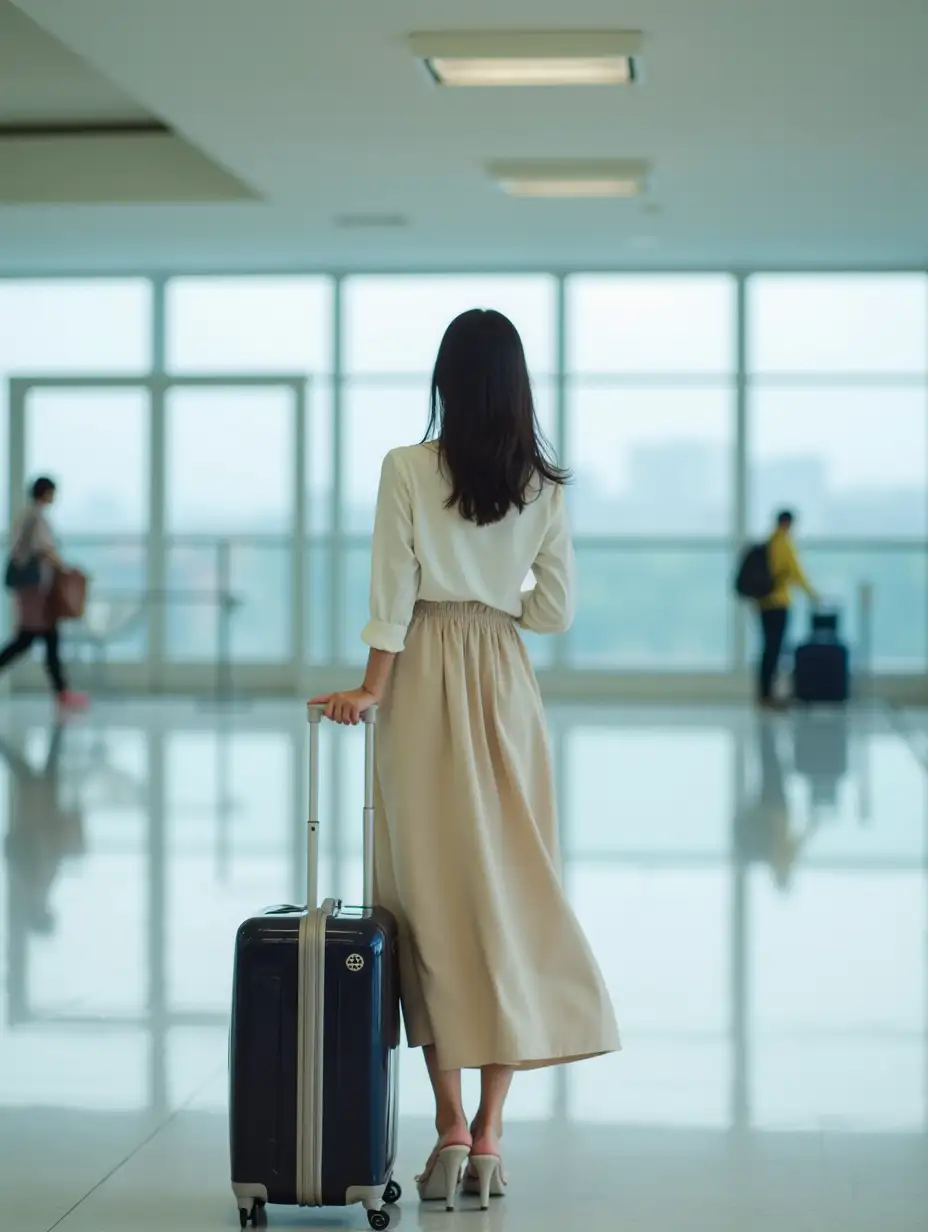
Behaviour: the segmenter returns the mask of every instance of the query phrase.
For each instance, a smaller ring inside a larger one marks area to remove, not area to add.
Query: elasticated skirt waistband
[[[413,623],[423,620],[472,625],[478,625],[489,628],[504,628],[513,626],[516,620],[511,614],[478,602],[471,601],[461,602],[437,602],[420,600],[416,602],[413,617]]]

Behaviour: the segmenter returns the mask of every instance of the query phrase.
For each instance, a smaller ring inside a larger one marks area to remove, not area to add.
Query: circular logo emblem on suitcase
[[[365,961],[362,955],[357,953],[350,954],[346,961],[346,967],[350,972],[357,973],[363,970]]]

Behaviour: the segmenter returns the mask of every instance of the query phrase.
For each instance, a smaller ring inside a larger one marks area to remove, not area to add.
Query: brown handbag
[[[59,621],[81,619],[85,612],[87,596],[87,576],[78,569],[70,572],[56,571],[47,602],[48,619],[53,623]]]

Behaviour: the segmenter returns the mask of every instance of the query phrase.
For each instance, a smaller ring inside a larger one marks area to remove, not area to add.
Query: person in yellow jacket
[[[791,511],[785,510],[778,515],[774,532],[768,544],[768,563],[773,582],[773,589],[759,604],[762,635],[762,651],[759,672],[759,704],[765,708],[777,708],[773,689],[788,624],[793,589],[801,589],[816,603],[819,596],[808,579],[798,559],[792,536],[795,517]]]

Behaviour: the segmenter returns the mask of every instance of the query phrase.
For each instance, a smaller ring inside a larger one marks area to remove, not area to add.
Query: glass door
[[[139,666],[123,676],[127,684],[142,687],[219,688],[218,659],[243,688],[279,688],[298,679],[304,640],[304,553],[296,549],[305,540],[306,377],[236,376],[130,377],[24,377],[10,381],[10,514],[18,515],[34,477],[49,473],[59,486],[51,518],[65,556],[93,575],[87,624],[106,637],[106,661]]]
[[[152,391],[145,382],[119,379],[70,382],[49,379],[11,381],[11,451],[12,473],[11,512],[14,517],[28,498],[28,490],[37,475],[50,475],[58,486],[50,517],[64,557],[92,576],[92,595],[85,630],[105,639],[107,659],[135,663],[146,657],[148,638],[146,594],[148,586],[148,541],[150,526],[150,450]]]
[[[170,384],[165,395],[165,490],[166,586],[179,597],[170,608],[166,630],[166,655],[170,661],[194,663],[229,657],[237,663],[278,665],[291,662],[301,621],[294,619],[294,603],[298,596],[294,575],[295,541],[300,541],[298,491],[293,461],[303,453],[298,447],[300,391],[290,384],[221,384],[214,382]],[[226,629],[214,607],[197,602],[196,595],[214,592],[233,604]]]

